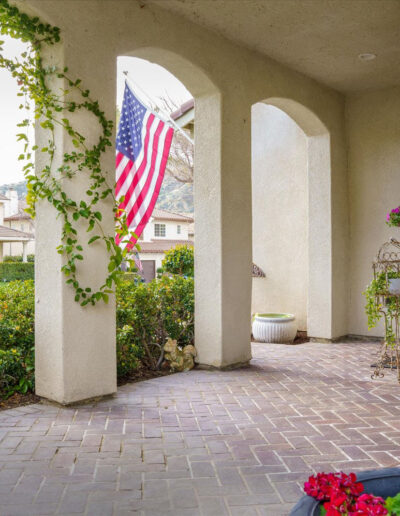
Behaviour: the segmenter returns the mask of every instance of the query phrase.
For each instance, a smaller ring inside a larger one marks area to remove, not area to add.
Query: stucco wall
[[[351,236],[350,243],[350,304],[349,333],[359,335],[382,335],[382,326],[368,332],[364,306],[365,302],[362,292],[370,281],[372,276],[371,264],[374,259],[381,244],[392,236],[400,240],[400,229],[388,227],[385,223],[386,212],[400,204],[400,87],[377,91],[351,95],[347,98],[347,126],[349,150],[350,231]]]
[[[253,261],[266,273],[266,278],[253,278],[252,289],[252,312],[285,312],[292,313],[296,316],[300,330],[307,330],[308,255],[308,237],[307,142],[305,134],[290,117],[276,107],[258,103],[252,108],[252,190],[253,212]]]

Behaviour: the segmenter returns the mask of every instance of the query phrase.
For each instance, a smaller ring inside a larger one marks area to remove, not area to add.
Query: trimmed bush
[[[16,392],[25,393],[34,389],[34,347],[25,352],[17,348],[10,348],[12,349],[4,350],[0,349],[0,391],[1,397],[8,397]]]
[[[34,263],[10,262],[0,262],[0,282],[7,282],[19,280],[23,281],[27,280],[34,279]]]
[[[5,263],[9,263],[22,262],[22,256],[16,256],[7,255],[3,256],[3,262]]]
[[[12,263],[18,262],[21,263],[23,262],[23,258],[22,255],[13,256],[7,255],[3,257],[3,262]],[[35,255],[33,254],[28,254],[27,257],[27,262],[34,262],[34,259]]]
[[[134,330],[130,325],[125,325],[121,328],[117,328],[117,375],[119,379],[127,376],[134,371],[138,369],[140,360],[143,356],[143,347],[135,342]]]
[[[120,276],[121,281],[127,281],[136,283],[140,283],[144,281],[143,280],[141,276],[138,273],[134,272],[121,272],[121,278]]]
[[[179,276],[164,276],[159,280],[153,280],[148,283],[135,284],[130,282],[122,282],[117,289],[117,329],[129,324],[133,331],[131,337],[133,343],[142,347],[146,344],[149,345],[155,343],[163,344],[166,338],[170,337],[178,341],[178,345],[183,346],[193,342],[194,334],[194,278],[186,278]]]
[[[29,390],[33,390],[34,384],[34,282],[30,280],[24,282],[18,281],[0,284],[0,393],[2,397],[7,397],[16,392],[25,393]]]
[[[33,280],[23,282],[18,281],[0,284],[0,349],[8,349],[16,347],[27,350],[34,346],[34,284]]]
[[[194,250],[193,246],[181,245],[177,245],[177,246],[164,253],[166,254],[162,264],[164,271],[169,273],[174,274],[192,277],[194,276]]]

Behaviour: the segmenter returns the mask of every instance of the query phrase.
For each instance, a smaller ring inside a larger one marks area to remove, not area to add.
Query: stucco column
[[[23,262],[27,262],[27,246],[28,242],[27,241],[23,241],[23,258],[22,256]]]
[[[95,306],[81,307],[74,299],[74,290],[65,283],[65,278],[61,270],[64,258],[57,253],[56,249],[60,242],[62,229],[61,222],[52,206],[46,201],[41,201],[37,204],[36,233],[35,283],[36,299],[35,326],[36,352],[36,391],[38,395],[65,404],[114,393],[116,388],[115,317],[115,301],[112,295],[108,304],[100,302]],[[68,66],[70,77],[81,78],[83,88],[90,88],[93,99],[99,99],[101,108],[109,119],[115,120],[115,58],[101,46],[95,49],[96,54],[92,56],[85,41],[85,31],[68,40],[68,33],[63,32],[65,47],[58,45],[50,49],[52,53],[44,56],[45,62],[61,67]],[[86,244],[90,234],[86,232],[86,224],[78,227],[78,236],[84,246],[84,260],[78,268],[79,278],[83,285],[97,289],[102,285],[107,274],[108,256],[104,246],[97,241],[88,248]],[[99,132],[96,120],[82,110],[75,114],[68,113],[64,114],[79,131],[87,137],[86,144],[91,145],[97,141]],[[64,182],[66,193],[76,200],[86,199],[87,182],[86,172],[79,172],[73,180]],[[62,162],[62,154],[71,150],[71,140],[56,126],[56,148],[54,171]],[[102,226],[105,234],[114,235],[114,222],[111,202],[102,202],[99,207],[103,217]],[[109,184],[114,184],[114,150],[112,146],[102,160],[103,170],[107,171]],[[39,148],[47,144],[48,134],[39,127],[35,136]],[[39,172],[45,155],[38,151],[36,158],[36,167]],[[53,87],[62,89],[63,85],[58,78]]]
[[[3,242],[0,242],[0,262],[4,261],[3,260]]]
[[[237,99],[229,98],[227,94],[210,94],[196,99],[195,164],[195,294],[196,301],[195,326],[196,346],[198,350],[198,361],[201,365],[216,367],[230,367],[248,362],[251,357],[250,340],[251,268],[251,179],[250,154],[250,112],[239,109]]]
[[[332,330],[332,218],[330,147],[330,140],[329,135],[324,135],[308,137],[308,181],[309,199],[308,212],[309,225],[308,248],[308,276],[309,280],[308,291],[308,333],[310,337],[318,340],[322,338],[330,340],[334,337]]]

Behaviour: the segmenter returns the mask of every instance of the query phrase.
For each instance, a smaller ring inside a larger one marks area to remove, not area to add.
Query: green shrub
[[[119,285],[117,291],[117,325],[118,329],[128,324],[134,330],[132,337],[139,346],[145,341],[149,343],[157,342],[161,343],[167,336],[177,340],[179,345],[184,345],[192,343],[194,334],[194,278],[185,278],[178,276],[170,277],[164,276],[159,280],[152,280],[149,284],[141,283],[136,285],[130,282],[124,282]]]
[[[128,325],[125,325],[121,328],[117,328],[117,374],[118,378],[125,377],[138,368],[140,360],[143,355],[143,348],[134,343],[135,340],[133,335],[134,331],[132,327]]]
[[[5,263],[9,263],[22,262],[22,256],[17,256],[5,255],[3,258],[3,262]]]
[[[27,350],[33,347],[34,343],[34,284],[33,280],[10,282],[6,284],[0,284],[0,349],[8,349],[16,347]]]
[[[147,284],[143,283],[137,284],[129,282],[122,282],[117,288],[117,329],[128,325],[132,330],[129,335],[130,342],[141,349],[142,356],[146,356],[151,365],[155,366],[152,356],[155,344],[163,345],[167,337],[177,340],[180,346],[192,343],[194,335],[194,282],[192,278],[186,278],[179,276],[169,277],[165,276],[158,280],[154,280]]]
[[[194,250],[192,246],[182,245],[177,245],[176,247],[171,249],[165,253],[165,257],[162,263],[163,269],[167,272],[180,275],[192,277],[194,276]]]
[[[34,347],[25,352],[17,348],[12,348],[6,350],[0,349],[0,389],[1,397],[6,398],[15,393],[16,392],[25,393],[34,389]]]
[[[13,262],[9,263],[5,262],[0,262],[0,282],[7,282],[19,280],[27,280],[34,279],[34,264],[32,263]]]
[[[126,281],[138,283],[142,283],[143,281],[141,275],[135,272],[121,272],[120,279],[122,282]]]
[[[161,326],[161,334],[177,340],[179,346],[184,346],[193,343],[194,335],[194,282],[193,278],[185,278],[181,276],[177,276],[171,277],[163,276],[159,281],[154,280],[149,284],[149,288],[152,289],[158,311],[159,326]]]
[[[400,277],[400,273],[396,271],[390,271],[386,273],[383,272],[378,274],[376,278],[374,278],[363,293],[366,299],[365,312],[368,319],[368,330],[376,327],[381,318],[384,317],[385,321],[385,342],[393,345],[395,341],[395,328],[393,328],[393,321],[395,318],[398,311],[398,297],[388,294],[388,280]],[[384,298],[385,311],[380,303]]]
[[[3,262],[10,263],[14,263],[19,262],[17,263],[22,263],[23,259],[22,255],[13,256],[7,255],[3,257]],[[34,259],[35,255],[33,254],[28,254],[27,257],[27,262],[34,262]]]

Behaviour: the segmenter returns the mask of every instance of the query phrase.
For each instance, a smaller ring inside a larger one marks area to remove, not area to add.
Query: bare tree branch
[[[186,184],[193,184],[194,168],[194,145],[187,140],[179,131],[175,130],[170,153],[167,165],[166,172],[175,179],[180,182]],[[168,96],[164,96],[160,98],[160,104],[161,109],[169,113],[171,113],[179,108],[179,105],[172,99]]]

